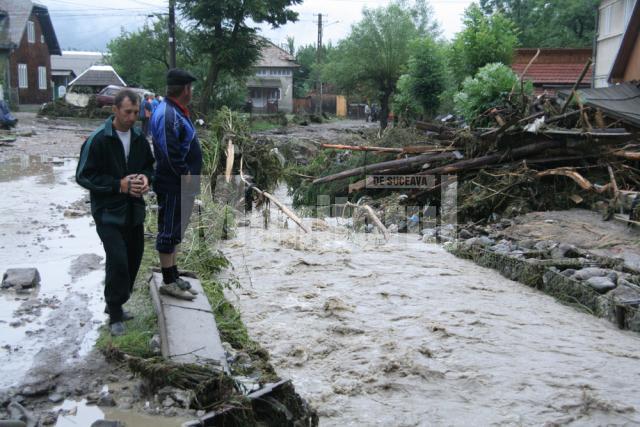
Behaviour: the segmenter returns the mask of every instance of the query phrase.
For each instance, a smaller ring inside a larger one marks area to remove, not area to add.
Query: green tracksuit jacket
[[[113,126],[113,118],[109,117],[97,130],[92,133],[82,146],[80,157],[76,172],[76,180],[79,185],[90,190],[91,211],[96,224],[124,226],[135,226],[144,222],[145,214],[145,204],[143,198],[136,198],[119,192],[121,179],[131,174],[145,174],[151,183],[153,171],[154,158],[149,143],[138,128],[132,128],[130,152],[126,160],[123,146]]]

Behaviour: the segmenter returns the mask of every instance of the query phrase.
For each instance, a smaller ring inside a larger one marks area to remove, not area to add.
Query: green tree
[[[200,105],[201,113],[209,111],[211,98],[218,79],[225,73],[239,76],[248,74],[253,63],[258,59],[261,46],[265,42],[257,34],[258,28],[252,25],[266,23],[275,28],[297,19],[297,13],[289,8],[293,5],[300,4],[303,0],[178,0],[178,4],[184,16],[192,23],[191,32],[196,40],[195,49],[206,58],[207,67],[202,86],[202,95]]]
[[[519,46],[524,47],[589,47],[592,43],[596,28],[596,17],[599,0],[480,0],[480,5],[486,15],[490,16],[496,13],[500,13],[512,20],[518,29]]]
[[[439,96],[445,89],[447,79],[446,74],[446,62],[445,53],[443,47],[431,37],[424,37],[413,41],[410,47],[411,52],[411,56],[408,62],[409,88],[414,97],[420,106],[424,114],[429,115],[435,114],[440,104]]]
[[[166,18],[161,18],[150,25],[146,23],[140,30],[133,32],[124,31],[116,38],[110,41],[107,46],[107,62],[113,67],[129,86],[142,87],[159,92],[165,87],[165,78],[169,65],[168,24]],[[180,66],[193,65],[195,56],[190,48],[191,44],[184,29],[178,25],[176,29],[177,41],[177,61]]]
[[[510,66],[514,49],[518,42],[516,27],[511,20],[500,13],[495,13],[487,17],[476,3],[472,3],[464,13],[464,29],[455,36],[451,48],[450,66],[458,84],[466,77],[474,75],[480,68],[489,63],[499,62]]]
[[[457,112],[465,118],[470,124],[475,125],[485,124],[487,120],[483,113],[494,107],[510,109],[514,108],[519,109],[523,108],[521,96],[511,96],[512,89],[517,86],[519,78],[509,67],[499,63],[492,63],[482,67],[474,77],[469,77],[464,81],[461,91],[453,98]],[[533,85],[527,81],[524,85],[524,92],[528,95],[533,92]]]
[[[363,19],[352,27],[350,35],[339,43],[335,51],[329,54],[327,63],[323,70],[323,80],[334,83],[340,89],[347,93],[371,94],[380,102],[380,124],[382,129],[386,128],[390,101],[399,78],[405,72],[410,53],[410,42],[419,36],[419,30],[410,11],[403,7],[400,3],[395,2],[386,7],[374,9],[364,8]]]

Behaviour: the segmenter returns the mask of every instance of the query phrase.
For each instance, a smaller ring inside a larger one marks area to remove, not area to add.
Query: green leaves
[[[489,16],[500,13],[512,20],[518,29],[518,46],[523,47],[591,47],[595,31],[595,19],[599,0],[480,0],[480,4],[484,13]]]
[[[451,66],[457,81],[462,82],[465,77],[474,75],[478,69],[489,63],[499,62],[510,65],[514,49],[518,41],[516,28],[512,21],[500,13],[496,13],[490,16],[485,16],[479,6],[474,3],[465,11],[464,23],[466,28],[456,35],[451,47]]]
[[[482,115],[488,110],[492,108],[509,108],[514,107],[519,108],[520,96],[514,96],[510,98],[511,90],[516,86],[519,81],[518,76],[508,67],[503,64],[497,63],[493,63],[485,66],[479,70],[475,77],[468,77],[464,82],[462,86],[462,91],[455,96],[454,100],[456,111],[468,121],[477,121],[472,124],[478,124],[482,123]],[[525,94],[530,94],[534,91],[531,82],[526,82],[524,86]]]
[[[278,27],[288,22],[297,20],[297,13],[289,8],[293,5],[300,4],[303,0],[177,0],[177,4],[186,18],[193,23],[191,30],[198,42],[197,47],[198,53],[209,59],[203,85],[202,97],[200,105],[201,112],[206,113],[212,105],[211,100],[214,90],[220,76],[226,73],[239,75],[247,73],[258,58],[263,41],[257,34],[257,28],[253,24],[267,23],[274,27]]]

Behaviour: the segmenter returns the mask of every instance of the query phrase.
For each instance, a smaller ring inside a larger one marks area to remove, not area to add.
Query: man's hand
[[[120,192],[129,195],[133,197],[141,197],[149,191],[149,184],[148,179],[145,175],[139,174],[132,174],[121,179],[120,184]]]
[[[143,196],[149,189],[148,180],[146,176],[139,174],[134,175],[130,175],[131,181],[131,185],[129,194],[134,197],[138,197],[139,198]]]
[[[138,177],[137,178],[142,181],[142,188],[140,192],[140,195],[142,195],[146,194],[149,190],[149,181],[146,175],[140,174],[136,176]]]
[[[126,177],[125,177],[120,180],[120,193],[127,194],[129,193],[130,185],[130,179],[131,175]]]

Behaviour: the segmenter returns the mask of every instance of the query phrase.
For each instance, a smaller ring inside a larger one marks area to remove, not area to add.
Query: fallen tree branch
[[[242,169],[243,163],[243,158],[241,158],[240,163],[240,176],[242,181],[254,191],[260,195],[263,196],[271,201],[287,216],[292,220],[306,233],[310,233],[309,229],[296,214],[283,204],[276,198],[272,195],[265,191],[261,190],[255,186],[248,182],[244,176]]]
[[[592,63],[592,59],[589,58],[584,67],[580,75],[576,81],[568,98],[563,106],[561,110],[561,114],[565,113],[574,96],[575,92],[586,75]]]
[[[348,202],[344,205],[346,206],[358,209],[362,209],[366,211],[370,219],[378,228],[382,233],[387,241],[390,239],[390,234],[388,230],[381,221],[370,206],[366,205],[359,205]]]
[[[555,148],[561,148],[565,146],[564,141],[544,141],[531,144],[508,151],[462,161],[441,167],[423,171],[418,174],[423,175],[430,175],[428,174],[441,175],[452,174],[464,171],[476,169],[497,164],[502,162],[507,157],[514,160],[536,154],[545,150]]]
[[[456,157],[453,153],[446,152],[434,154],[430,153],[405,159],[388,161],[364,166],[348,170],[335,174],[319,178],[313,181],[314,185],[343,179],[368,173],[382,171],[396,171],[411,170],[421,166],[430,161],[453,159]]]

